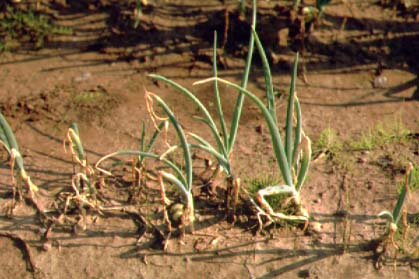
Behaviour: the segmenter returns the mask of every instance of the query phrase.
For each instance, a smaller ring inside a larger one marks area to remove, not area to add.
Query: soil
[[[277,104],[279,123],[283,123],[292,60],[296,50],[302,51],[303,60],[296,88],[301,102],[305,133],[316,143],[322,131],[331,127],[342,141],[352,142],[381,123],[388,125],[399,121],[410,131],[409,139],[379,146],[370,151],[342,151],[334,159],[326,156],[314,160],[301,195],[312,220],[308,231],[286,223],[268,227],[261,233],[255,233],[256,217],[241,203],[237,222],[231,225],[224,216],[221,196],[210,197],[196,190],[196,220],[194,233],[163,240],[162,208],[157,183],[151,180],[140,188],[132,186],[129,159],[124,163],[114,162],[114,176],[106,179],[100,190],[104,206],[115,209],[104,212],[70,210],[67,217],[74,222],[55,224],[45,239],[46,225],[27,197],[17,203],[12,215],[6,214],[12,203],[10,168],[7,154],[2,151],[0,166],[0,248],[0,278],[363,278],[414,278],[418,273],[418,258],[406,252],[386,256],[381,268],[377,268],[376,242],[386,231],[385,221],[376,215],[383,210],[392,210],[397,199],[397,185],[403,181],[407,161],[419,165],[419,104],[418,100],[419,22],[418,5],[407,10],[378,1],[331,1],[313,31],[307,31],[304,40],[287,36],[293,29],[288,1],[259,1],[258,30],[272,65],[274,87],[280,94]],[[138,149],[143,120],[149,136],[153,128],[144,99],[144,88],[159,95],[171,106],[185,129],[209,137],[209,133],[193,116],[199,113],[189,101],[164,83],[151,80],[147,75],[151,73],[161,74],[192,90],[215,113],[212,88],[208,85],[192,86],[192,82],[212,76],[211,53],[214,29],[219,33],[219,76],[240,84],[247,47],[249,22],[239,18],[236,1],[207,0],[205,4],[192,0],[152,1],[144,8],[138,28],[133,30],[135,1],[123,4],[108,0],[78,2],[66,0],[42,3],[40,9],[51,16],[56,24],[71,28],[71,34],[49,37],[42,49],[34,50],[24,47],[0,54],[0,108],[12,127],[22,152],[28,173],[41,190],[38,199],[50,215],[56,217],[64,197],[72,192],[73,165],[71,155],[63,150],[63,141],[70,123],[77,122],[89,162],[93,163],[106,154],[120,150]],[[278,175],[268,131],[258,109],[246,100],[232,165],[246,188],[250,181]],[[255,58],[248,89],[263,97],[264,81],[259,59]],[[226,120],[231,119],[236,94],[222,86]],[[412,193],[406,207],[413,218],[419,211],[417,193]],[[409,232],[417,236],[418,224],[413,222]],[[154,150],[161,153],[165,147],[160,140]],[[172,143],[176,142],[174,134],[169,133]],[[169,195],[172,199],[177,194],[170,190]],[[377,77],[386,81],[377,85]],[[219,185],[221,193],[226,185]]]

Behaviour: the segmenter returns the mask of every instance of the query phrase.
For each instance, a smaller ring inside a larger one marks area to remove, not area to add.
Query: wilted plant
[[[197,144],[191,144],[190,147],[202,150],[209,153],[216,158],[218,165],[215,169],[212,178],[215,178],[219,173],[224,172],[227,176],[227,183],[226,206],[227,214],[230,215],[230,208],[234,214],[240,187],[240,180],[235,175],[231,166],[232,154],[237,134],[243,104],[245,96],[239,91],[234,110],[232,120],[230,124],[230,129],[228,132],[218,87],[218,81],[215,77],[213,81],[214,85],[215,102],[217,113],[217,119],[210,114],[208,110],[196,96],[191,91],[175,82],[160,75],[152,74],[151,78],[166,82],[178,91],[188,97],[199,109],[203,116],[197,119],[201,121],[209,127],[216,145],[211,144],[209,141],[194,133],[189,134],[196,140]],[[252,60],[254,45],[254,37],[252,33],[249,42],[249,50],[241,83],[241,88],[246,88],[248,80]],[[213,59],[213,75],[217,78],[217,36],[215,32],[214,36]],[[256,29],[256,0],[253,1],[252,27]],[[218,119],[219,127],[215,124]]]
[[[68,146],[72,156],[73,166],[73,175],[71,185],[74,192],[66,196],[66,198],[62,214],[65,216],[69,206],[71,206],[74,200],[76,203],[76,207],[81,208],[85,206],[100,212],[102,208],[98,203],[96,198],[95,177],[94,169],[89,165],[87,159],[80,136],[77,124],[73,122],[67,131],[64,141],[64,148],[66,152]]]
[[[139,144],[139,151],[147,153],[150,153],[153,146],[158,136],[163,129],[167,132],[169,121],[165,120],[160,122],[160,123],[156,128],[146,145],[146,129],[144,121],[142,124],[142,130]],[[145,184],[146,174],[145,169],[146,171],[145,159],[147,157],[139,155],[134,159],[132,167],[133,177],[133,186],[140,186]]]
[[[223,79],[215,77],[194,83],[199,84],[214,81],[218,81],[226,84],[238,90],[247,97],[259,107],[269,129],[276,159],[280,171],[285,185],[268,186],[258,191],[257,196],[257,200],[260,206],[253,202],[258,210],[258,215],[261,227],[262,225],[260,215],[265,215],[272,221],[279,219],[292,220],[308,222],[309,217],[308,213],[301,204],[300,193],[303,184],[306,177],[311,157],[311,144],[310,140],[304,133],[302,129],[302,123],[300,105],[295,93],[295,83],[297,74],[298,52],[294,62],[287,110],[285,138],[285,144],[282,143],[276,113],[275,99],[272,81],[272,77],[265,53],[256,32],[253,28],[253,33],[258,50],[262,60],[263,65],[266,89],[267,105],[264,104],[261,99],[244,88]],[[279,194],[290,194],[294,202],[298,209],[298,215],[287,215],[280,212],[275,212],[264,196],[277,195]],[[295,129],[293,123],[295,118]]]
[[[11,172],[13,197],[15,200],[16,191],[16,187],[19,191],[19,184],[16,183],[14,176],[15,165],[19,171],[19,176],[27,186],[30,196],[34,196],[32,194],[38,191],[38,187],[32,182],[25,169],[22,155],[21,154],[16,139],[12,130],[10,126],[5,118],[1,112],[0,115],[0,144],[4,146],[10,157],[10,168]]]
[[[185,226],[189,224],[193,230],[194,214],[194,204],[192,192],[192,160],[189,143],[187,141],[186,136],[180,124],[172,111],[162,99],[153,93],[146,91],[145,96],[148,109],[154,123],[156,119],[163,120],[164,124],[156,125],[158,130],[166,126],[167,120],[174,126],[180,142],[180,146],[169,146],[169,149],[161,155],[159,155],[147,151],[129,150],[118,151],[107,155],[101,158],[95,165],[96,169],[108,175],[112,175],[110,172],[99,167],[102,162],[112,157],[118,156],[129,155],[137,156],[142,160],[145,158],[152,158],[160,162],[173,171],[173,173],[160,169],[158,172],[158,180],[161,192],[161,197],[164,208],[163,212],[165,220],[169,227],[169,232],[171,229],[171,220],[180,221],[180,223]],[[174,204],[167,198],[164,184],[164,180],[168,181],[177,187],[181,194],[185,205]],[[184,165],[182,169],[172,161],[166,159],[167,155],[172,152],[177,148],[181,149],[183,153]],[[168,118],[162,118],[157,116],[152,108],[154,99],[163,110]],[[166,207],[170,206],[170,210],[171,216],[169,216]],[[153,138],[157,137],[158,131],[153,136],[151,142],[155,142]]]
[[[87,160],[82,143],[80,137],[78,127],[76,123],[72,123],[70,127],[67,131],[66,137],[64,141],[64,148],[66,152],[66,146],[68,146],[70,150],[72,156],[73,166],[73,174],[80,178],[78,183],[79,185],[78,190],[83,190],[85,185],[91,193],[95,192],[90,179],[94,173],[93,169],[89,166]],[[75,165],[81,169],[76,170]]]

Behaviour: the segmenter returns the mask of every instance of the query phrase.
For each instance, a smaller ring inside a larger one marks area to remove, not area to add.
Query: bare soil
[[[407,161],[419,165],[419,108],[418,95],[419,17],[417,5],[407,11],[375,1],[332,1],[319,23],[305,40],[304,49],[298,39],[287,40],[290,13],[286,1],[259,1],[258,31],[266,47],[272,66],[274,85],[277,92],[288,92],[291,62],[296,50],[303,50],[305,70],[297,82],[297,90],[302,106],[305,132],[315,144],[324,128],[332,128],[342,141],[352,142],[381,123],[389,124],[399,121],[410,131],[410,139],[380,146],[368,152],[344,150],[334,159],[320,158],[314,161],[302,193],[303,201],[317,227],[305,231],[288,223],[268,228],[262,233],[255,234],[256,217],[242,209],[235,225],[226,221],[220,196],[212,199],[196,190],[196,216],[195,232],[180,238],[174,234],[166,244],[157,230],[145,225],[144,220],[161,225],[161,207],[157,184],[150,180],[142,189],[131,186],[130,164],[115,166],[115,176],[108,178],[100,190],[105,205],[116,209],[100,213],[86,209],[83,222],[55,225],[45,241],[45,225],[31,204],[24,199],[17,204],[11,216],[6,213],[12,202],[10,168],[6,152],[1,153],[0,172],[0,248],[0,278],[338,278],[415,278],[418,273],[418,258],[408,253],[399,253],[396,260],[389,254],[381,267],[377,269],[376,241],[385,231],[385,222],[376,216],[381,210],[392,210],[397,199],[397,184],[402,182]],[[146,122],[149,134],[153,127],[145,106],[144,88],[163,97],[176,113],[186,130],[210,135],[193,116],[199,112],[186,98],[163,83],[150,80],[148,74],[159,73],[191,89],[214,112],[212,86],[192,86],[193,82],[211,76],[211,54],[213,29],[220,34],[220,76],[239,84],[243,69],[249,29],[248,21],[239,19],[236,2],[210,0],[203,2],[191,0],[153,1],[144,10],[138,30],[132,29],[134,0],[124,5],[115,1],[55,1],[42,7],[58,24],[72,28],[72,34],[51,37],[42,49],[32,50],[25,47],[0,54],[0,108],[13,128],[30,175],[41,190],[43,205],[53,217],[63,193],[70,193],[73,168],[71,155],[63,151],[63,140],[70,123],[77,122],[90,163],[111,152],[127,149],[138,149],[142,122]],[[250,187],[249,181],[278,175],[268,132],[263,119],[255,106],[246,100],[234,156],[234,168],[246,187]],[[263,97],[263,72],[256,57],[248,89]],[[223,87],[223,102],[227,120],[231,119],[236,93]],[[413,193],[408,203],[408,213],[419,213],[417,193]],[[286,93],[278,98],[278,113],[282,122],[286,105]],[[373,86],[377,75],[387,78],[385,83]],[[409,234],[417,235],[418,224],[412,223]],[[160,142],[156,149],[162,151],[164,147]]]

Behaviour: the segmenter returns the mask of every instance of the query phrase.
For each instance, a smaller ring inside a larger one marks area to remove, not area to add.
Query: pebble
[[[50,242],[47,242],[43,243],[42,249],[45,251],[49,251],[51,248],[52,247]]]
[[[386,85],[388,80],[386,76],[381,75],[376,77],[375,78],[373,82],[373,87],[376,88],[384,88]]]
[[[79,82],[85,81],[91,78],[91,76],[92,76],[90,72],[83,72],[82,74],[74,79],[74,81]]]

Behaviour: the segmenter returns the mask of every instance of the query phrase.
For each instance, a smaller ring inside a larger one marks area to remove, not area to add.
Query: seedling
[[[405,203],[408,198],[410,190],[409,191],[409,186],[412,182],[413,178],[413,166],[410,162],[406,170],[405,179],[405,185],[401,190],[396,204],[392,212],[386,210],[379,213],[378,216],[384,218],[388,220],[387,230],[382,238],[383,246],[383,251],[382,256],[387,250],[390,244],[396,249],[395,258],[398,249],[399,251],[399,247],[396,243],[394,237],[399,228],[400,222],[407,232],[408,225],[407,220],[407,211],[405,208]]]
[[[0,115],[0,143],[6,150],[10,157],[10,165],[11,177],[12,181],[11,182],[13,194],[13,200],[15,200],[16,194],[16,188],[20,193],[20,188],[18,183],[16,183],[14,171],[16,165],[19,172],[19,176],[27,186],[29,194],[32,197],[34,193],[38,191],[38,187],[32,182],[30,177],[27,173],[24,166],[23,158],[19,150],[19,147],[16,140],[13,132],[7,121],[1,112]]]

